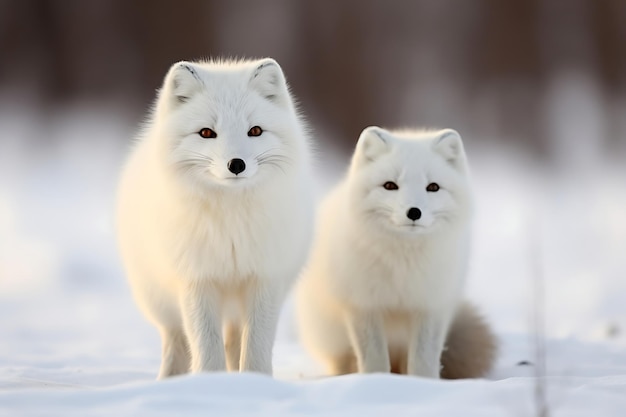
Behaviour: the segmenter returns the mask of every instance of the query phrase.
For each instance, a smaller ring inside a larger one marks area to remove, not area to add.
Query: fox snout
[[[422,213],[420,209],[416,207],[411,207],[407,212],[406,214],[409,219],[413,221],[419,220],[421,218],[422,214]]]
[[[238,175],[244,171],[245,171],[246,167],[245,161],[243,159],[237,158],[233,158],[227,162],[227,167],[229,171],[236,175]]]

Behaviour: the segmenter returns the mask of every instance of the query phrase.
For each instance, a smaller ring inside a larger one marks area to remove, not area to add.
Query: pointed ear
[[[282,69],[274,59],[267,58],[258,62],[252,73],[250,81],[250,87],[260,93],[262,97],[274,103],[283,105],[288,102],[288,90],[285,78]]]
[[[459,169],[465,166],[465,154],[462,140],[458,132],[452,129],[446,129],[437,133],[439,134],[434,141],[433,145],[433,149],[441,155],[451,165]]]
[[[389,151],[390,139],[389,133],[385,130],[376,126],[370,126],[363,130],[358,140],[355,151],[353,161],[359,165],[371,162],[377,159],[381,155]]]
[[[184,61],[182,61],[173,65],[168,72],[165,83],[169,89],[169,94],[176,105],[187,102],[194,94],[200,90],[203,85],[203,83],[198,73],[198,71],[192,63]]]

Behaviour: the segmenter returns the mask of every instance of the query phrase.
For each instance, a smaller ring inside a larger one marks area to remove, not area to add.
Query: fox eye
[[[388,181],[383,184],[383,188],[386,190],[398,190],[399,188],[397,184],[393,182],[389,181]]]
[[[251,137],[256,137],[260,136],[263,132],[262,128],[261,128],[258,126],[253,126],[248,132],[248,136]]]
[[[203,128],[197,133],[203,138],[216,138],[217,136],[216,132],[209,128]]]
[[[436,183],[430,183],[426,188],[427,191],[430,192],[437,192],[440,188],[440,186]]]

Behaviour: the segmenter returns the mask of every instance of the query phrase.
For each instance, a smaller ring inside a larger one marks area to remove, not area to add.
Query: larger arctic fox
[[[312,354],[325,364],[328,372],[334,374],[357,372],[394,372],[436,378],[440,376],[442,352],[447,338],[448,346],[443,355],[443,377],[479,377],[490,369],[495,351],[495,338],[471,305],[461,303],[467,265],[472,201],[462,140],[457,132],[449,129],[437,131],[387,131],[377,127],[368,127],[360,136],[347,176],[329,195],[322,206],[311,256],[297,290],[298,315],[301,338]]]
[[[118,210],[118,233],[123,259],[135,298],[143,312],[159,329],[162,339],[162,361],[159,378],[190,371],[253,371],[272,374],[272,350],[279,310],[285,295],[306,259],[312,234],[312,210],[310,153],[305,129],[295,109],[282,70],[273,59],[256,61],[220,62],[179,62],[171,67],[160,90],[154,111],[127,163],[121,179]]]

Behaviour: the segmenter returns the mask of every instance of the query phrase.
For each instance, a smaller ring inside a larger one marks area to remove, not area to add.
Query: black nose
[[[422,214],[420,209],[415,207],[411,207],[407,212],[407,217],[413,221],[420,219]]]
[[[238,158],[235,158],[230,160],[227,164],[227,169],[228,167],[229,171],[237,175],[245,170],[246,166],[244,161],[243,160]]]

